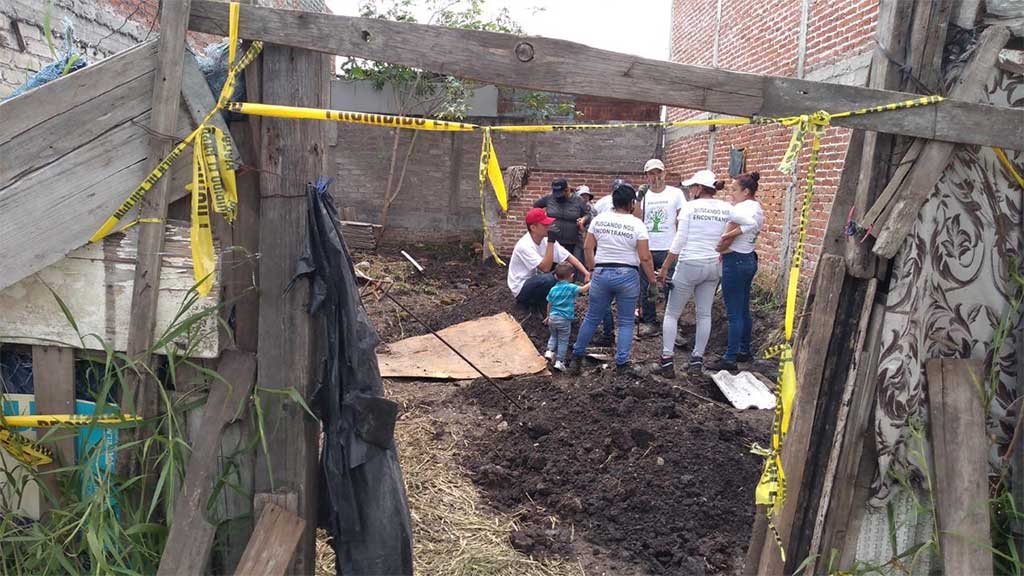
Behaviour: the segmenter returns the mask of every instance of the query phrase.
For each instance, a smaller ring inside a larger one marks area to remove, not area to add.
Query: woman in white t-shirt
[[[674,378],[674,348],[679,316],[691,297],[695,297],[696,321],[696,337],[688,368],[691,373],[703,372],[703,355],[711,332],[711,311],[714,295],[720,276],[719,243],[728,223],[733,221],[747,231],[754,224],[753,220],[736,213],[730,203],[714,198],[716,191],[724,188],[724,182],[718,181],[710,170],[701,170],[682,184],[689,187],[691,199],[681,210],[676,235],[658,277],[659,284],[663,286],[667,281],[667,271],[678,260],[663,321],[663,349],[661,363],[662,375]]]
[[[754,220],[754,225],[744,230],[733,223],[728,226],[720,241],[719,252],[723,253],[722,260],[722,293],[728,320],[728,340],[726,352],[716,365],[708,367],[712,370],[737,370],[737,362],[748,362],[752,356],[751,344],[752,322],[750,310],[750,298],[752,283],[758,269],[758,261],[755,244],[764,221],[764,214],[760,204],[755,198],[760,175],[757,171],[737,176],[730,185],[735,212]]]
[[[620,184],[613,192],[613,210],[598,215],[590,224],[584,246],[587,268],[593,271],[590,284],[588,308],[572,350],[573,356],[568,369],[571,374],[580,374],[584,354],[597,328],[615,301],[618,315],[615,362],[617,371],[631,372],[630,356],[633,339],[634,313],[640,292],[640,273],[651,283],[652,294],[657,295],[656,278],[648,245],[648,231],[643,222],[632,214],[636,201],[636,191],[630,184]]]

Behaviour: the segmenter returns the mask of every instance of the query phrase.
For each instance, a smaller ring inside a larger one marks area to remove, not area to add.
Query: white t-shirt
[[[755,225],[748,227],[745,231],[741,225],[742,233],[734,239],[730,249],[733,252],[748,254],[754,251],[756,241],[764,221],[764,214],[761,205],[755,200],[746,200],[734,205],[734,212],[746,218],[752,219]]]
[[[591,223],[588,232],[594,235],[597,245],[595,256],[595,264],[612,263],[639,266],[639,257],[637,253],[637,241],[648,239],[648,230],[641,220],[630,214],[625,214],[613,211],[609,211],[598,215]]]
[[[595,214],[595,216],[606,212],[612,211],[613,207],[613,202],[612,195],[608,194],[595,202],[593,206]]]
[[[535,244],[528,231],[515,245],[508,267],[507,283],[514,296],[518,296],[526,280],[540,272],[538,266],[543,260],[548,242],[547,238],[543,238],[539,244]],[[556,242],[554,246],[554,263],[564,262],[571,254]]]
[[[669,250],[675,235],[677,226],[677,214],[686,202],[685,195],[681,189],[667,185],[663,191],[656,193],[648,190],[642,202],[643,207],[644,221],[649,233],[650,250],[655,251]]]
[[[739,224],[743,233],[753,229],[755,222],[752,218],[736,212],[732,205],[722,200],[710,198],[700,198],[686,203],[680,214],[677,232],[670,249],[672,253],[679,254],[679,260],[686,261],[715,259],[719,257],[717,246],[728,223],[733,222]]]

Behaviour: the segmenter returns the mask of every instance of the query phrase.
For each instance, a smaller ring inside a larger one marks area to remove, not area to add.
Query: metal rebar
[[[522,406],[463,354],[453,346],[388,292],[384,295],[393,302],[416,321],[420,324],[470,366],[478,373],[492,386],[497,390],[510,402],[520,410],[525,410]]]

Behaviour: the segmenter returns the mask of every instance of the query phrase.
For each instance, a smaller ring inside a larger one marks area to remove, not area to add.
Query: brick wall
[[[723,0],[719,35],[718,66],[731,70],[781,76],[796,76],[801,8],[801,0],[766,0],[757,2]],[[810,5],[805,57],[805,78],[842,83],[862,83],[877,16],[877,0],[850,0],[843,2],[813,0]],[[790,137],[790,130],[778,127],[732,127],[719,129],[714,136],[713,170],[721,177],[726,176],[730,147],[745,149],[747,170],[759,170],[762,174],[759,196],[766,213],[766,226],[757,244],[763,267],[767,274],[776,274],[783,242],[784,198],[791,179],[778,172],[777,168]],[[808,256],[802,275],[809,278],[817,259],[831,205],[843,166],[850,133],[846,129],[830,128],[822,141],[809,229]],[[701,0],[673,0],[672,61],[711,66],[717,3]],[[677,129],[669,135],[665,160],[669,169],[685,175],[707,167],[709,134],[707,129]],[[707,115],[697,111],[670,108],[669,119],[683,119]],[[800,160],[799,194],[803,192],[803,178],[808,155],[806,150]],[[800,210],[798,194],[795,211]],[[798,220],[794,218],[794,234]]]

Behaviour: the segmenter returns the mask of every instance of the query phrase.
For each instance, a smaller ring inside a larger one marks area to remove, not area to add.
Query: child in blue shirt
[[[572,265],[562,262],[555,267],[555,276],[558,281],[555,286],[550,289],[547,296],[547,316],[543,322],[549,327],[550,334],[545,359],[554,360],[553,369],[560,371],[565,371],[564,360],[568,347],[571,330],[571,326],[575,313],[575,300],[578,296],[588,293],[589,283],[579,286],[572,283],[574,269]]]

